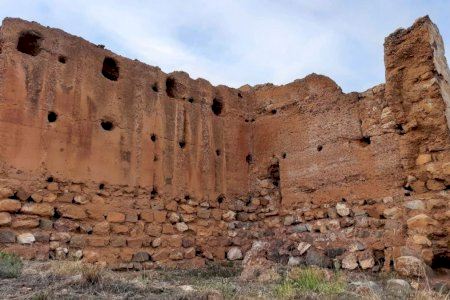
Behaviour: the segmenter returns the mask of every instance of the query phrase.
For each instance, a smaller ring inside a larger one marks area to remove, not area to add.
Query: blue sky
[[[225,84],[236,88],[247,83],[252,85],[269,82],[277,84],[284,84],[305,76],[313,72],[329,76],[339,84],[345,92],[362,91],[384,81],[383,48],[384,37],[398,28],[410,26],[416,18],[428,14],[438,26],[446,44],[450,45],[450,1],[440,0],[388,0],[342,0],[338,1],[318,0],[186,0],[146,1],[128,0],[124,1],[82,0],[0,0],[0,17],[18,17],[39,22],[44,25],[59,28],[97,44],[104,44],[109,49],[124,56],[158,66],[165,72],[180,70],[186,71],[194,78],[202,77],[214,84]]]

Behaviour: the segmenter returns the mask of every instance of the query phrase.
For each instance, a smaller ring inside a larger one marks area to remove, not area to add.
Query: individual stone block
[[[52,191],[57,191],[59,190],[59,186],[58,183],[54,182],[52,182],[47,185],[47,190]]]
[[[20,244],[31,244],[35,242],[35,238],[33,234],[31,233],[22,233],[17,236],[17,242]]]
[[[53,241],[57,241],[63,243],[69,242],[71,238],[71,234],[70,234],[66,232],[52,232],[50,236],[50,240]]]
[[[178,224],[177,222],[176,227],[179,232],[183,232],[188,230],[189,229],[187,225],[185,224],[187,223],[181,222],[179,223]]]
[[[402,279],[389,279],[387,282],[386,287],[386,291],[388,295],[394,299],[409,299],[409,296],[411,292],[411,288],[410,284],[406,281]]]
[[[22,206],[22,207],[20,211],[25,214],[32,214],[46,217],[50,217],[54,215],[54,207],[46,203],[27,203]]]
[[[79,260],[81,260],[83,257],[83,251],[80,249],[78,249],[78,250],[70,252],[69,255],[70,258],[76,261]]]
[[[182,214],[181,216],[181,220],[186,223],[192,222],[196,220],[197,219],[195,215],[191,214]]]
[[[75,235],[71,237],[70,242],[70,246],[73,247],[77,248],[81,248],[85,247],[87,243],[87,239],[86,236],[82,235]]]
[[[171,251],[168,249],[159,249],[153,254],[152,255],[152,260],[157,262],[158,261],[163,261],[168,259]]]
[[[371,250],[367,250],[358,254],[358,261],[361,268],[361,269],[365,270],[366,269],[370,269],[374,267],[375,263],[375,262],[372,251]]]
[[[21,202],[17,200],[9,199],[2,199],[4,200],[0,200],[0,212],[16,212],[20,210],[21,206]]]
[[[327,268],[331,267],[332,263],[331,259],[326,256],[322,251],[313,248],[309,248],[306,254],[305,261],[306,265],[317,266],[323,268]]]
[[[300,242],[297,247],[298,252],[299,250],[299,255],[303,255],[311,246],[311,244],[304,242]]]
[[[47,193],[43,195],[42,200],[44,202],[52,203],[56,201],[57,197],[57,195],[53,193]]]
[[[229,222],[235,220],[236,216],[236,213],[235,212],[230,210],[231,211],[228,211],[222,215],[222,219],[227,222]]]
[[[199,208],[197,212],[197,216],[202,219],[209,219],[210,215],[210,210],[202,208]]]
[[[166,211],[155,211],[153,212],[154,216],[154,222],[159,223],[164,223],[166,221],[166,217],[167,213]]]
[[[98,207],[100,206],[94,205],[87,205],[86,210],[88,217],[93,220],[102,221],[105,219],[105,212],[103,208],[105,206]]]
[[[423,201],[421,200],[411,200],[413,201],[408,201],[404,203],[404,205],[407,209],[414,210],[421,210],[425,209],[425,205]]]
[[[125,237],[123,236],[112,236],[110,242],[110,246],[115,247],[124,247],[126,245],[127,241]]]
[[[181,210],[186,213],[188,214],[192,214],[195,213],[195,208],[189,205],[183,204],[181,205],[180,206]]]
[[[173,260],[182,260],[184,255],[182,251],[178,250],[174,250],[173,252],[172,250],[169,256],[170,259]]]
[[[6,187],[0,187],[0,199],[8,198],[13,196],[14,195],[14,191],[10,188]]]
[[[154,214],[152,210],[144,210],[146,211],[141,211],[140,215],[140,219],[146,222],[153,222],[154,220]]]
[[[142,262],[149,261],[150,259],[150,255],[146,252],[138,252],[134,254],[133,253],[132,261],[135,262]]]
[[[15,243],[16,239],[16,235],[13,231],[9,230],[0,230],[0,244],[13,243]]]
[[[358,241],[356,241],[349,244],[348,249],[351,252],[362,251],[366,249],[366,246],[362,243]]]
[[[227,255],[227,259],[232,261],[237,260],[241,260],[243,257],[242,253],[240,249],[241,248],[236,247],[232,247],[228,250]]]
[[[170,212],[168,215],[168,220],[173,224],[179,222],[181,218],[180,217],[177,213],[173,212]]]
[[[294,216],[290,215],[288,215],[284,217],[284,219],[283,223],[285,226],[289,226],[293,224],[295,220]]]
[[[413,237],[412,235],[412,240],[415,244],[429,247],[433,244],[432,243],[426,236],[422,235],[414,235]]]
[[[12,228],[19,229],[34,228],[39,226],[40,224],[39,217],[30,215],[16,215],[13,219],[11,225]]]
[[[120,234],[125,234],[129,232],[129,228],[128,225],[124,224],[114,224],[111,226],[111,230],[113,233]]]
[[[444,190],[446,187],[445,183],[443,181],[433,180],[435,179],[430,179],[426,182],[426,186],[429,190],[433,191],[437,191]]]
[[[152,244],[151,242],[152,247],[156,248],[160,246],[162,242],[162,239],[160,238],[155,238],[152,242]]]
[[[141,237],[130,237],[126,239],[127,245],[128,247],[133,248],[138,248],[142,247],[143,242],[143,238]]]
[[[125,222],[126,217],[125,214],[118,212],[109,212],[107,215],[107,221],[113,223],[121,223]]]
[[[413,217],[412,217],[407,220],[407,224],[409,229],[424,229],[428,226],[438,226],[438,222],[427,215],[425,214],[420,214]]]
[[[178,203],[175,201],[172,201],[168,202],[165,206],[166,210],[174,212],[176,212],[178,207]]]
[[[400,209],[397,207],[391,207],[393,208],[388,208],[383,211],[383,216],[387,219],[398,219],[400,217],[401,213]]]
[[[126,222],[130,222],[134,223],[138,221],[138,214],[135,212],[130,212],[132,213],[127,213],[126,216]]]
[[[410,277],[411,276],[420,277],[424,277],[426,274],[426,265],[419,259],[413,256],[401,256],[395,259],[394,260],[394,267],[397,272],[402,276]]]
[[[221,220],[222,216],[222,210],[218,209],[212,209],[211,212],[211,216],[214,220],[219,221]]]
[[[72,220],[64,218],[60,218],[54,222],[53,225],[54,229],[58,231],[64,232],[68,232],[75,231],[81,226],[78,223]]]
[[[57,209],[59,213],[62,217],[65,217],[71,219],[81,220],[86,218],[87,217],[86,212],[84,208],[78,205],[68,204],[63,204]]]
[[[44,199],[43,195],[42,195],[39,193],[34,193],[31,195],[31,199],[32,198],[34,202],[38,203],[43,202],[43,197]]]
[[[178,234],[176,235],[164,236],[163,240],[167,245],[168,247],[175,248],[181,248],[182,244],[182,235],[178,235]]]
[[[89,201],[88,197],[87,197],[83,195],[76,195],[75,197],[74,195],[73,201],[74,203],[83,205],[84,204],[88,203]]]
[[[79,184],[71,184],[69,188],[69,191],[72,192],[77,193],[81,193],[82,191],[82,186]]]
[[[65,192],[65,193],[57,197],[57,201],[59,202],[72,203],[74,200],[75,194],[73,193],[69,193]]]
[[[432,157],[431,154],[419,154],[416,160],[416,165],[423,165],[427,163],[432,161]]]
[[[110,223],[106,221],[102,221],[104,222],[96,223],[93,227],[93,233],[99,235],[105,235],[109,234],[110,230]]]
[[[50,241],[50,234],[48,232],[40,231],[34,231],[33,233],[36,242],[47,243]]]
[[[350,210],[347,206],[346,204],[342,203],[338,203],[337,202],[336,207],[337,214],[343,217],[348,216],[350,214]]]
[[[109,243],[109,237],[95,236],[90,236],[88,239],[88,245],[94,247],[104,247],[108,245]]]
[[[7,212],[0,212],[0,226],[7,225],[11,224],[12,219],[11,215]]]
[[[92,234],[92,232],[93,230],[91,225],[86,223],[81,223],[79,227],[79,231],[82,233],[88,234]]]
[[[175,229],[173,225],[171,224],[165,223],[163,224],[162,225],[162,233],[165,234],[173,234],[175,233]]]
[[[365,281],[356,281],[350,282],[348,288],[355,293],[361,295],[371,295],[373,294],[378,295],[382,293],[383,291],[379,284],[373,281],[367,280],[363,280]]]
[[[162,226],[158,224],[148,224],[145,230],[147,234],[153,237],[159,237],[161,234],[162,230]]]
[[[186,236],[182,238],[182,246],[185,248],[187,248],[195,246],[196,241],[195,238],[196,237],[190,236]]]
[[[356,269],[358,266],[357,258],[355,254],[353,253],[349,253],[343,258],[342,263],[342,268],[352,270]]]

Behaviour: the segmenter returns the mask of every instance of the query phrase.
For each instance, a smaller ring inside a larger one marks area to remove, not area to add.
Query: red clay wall
[[[186,74],[179,72],[169,75],[176,80],[174,99],[165,94],[167,76],[157,68],[124,58],[58,30],[48,29],[37,24],[6,18],[2,27],[3,52],[1,57],[2,71],[1,133],[3,141],[1,152],[2,162],[35,178],[50,176],[63,180],[135,186],[148,188],[155,186],[162,192],[178,197],[190,192],[194,196],[215,198],[218,194],[228,192],[235,193],[246,188],[246,174],[238,158],[246,149],[237,148],[230,142],[232,136],[246,145],[245,124],[241,116],[245,110],[245,102],[238,97],[238,91],[224,87],[213,87],[204,80],[192,80]],[[41,50],[36,57],[17,51],[16,47],[20,33],[32,30],[42,35]],[[102,75],[102,65],[105,57],[113,57],[119,65],[120,72],[118,81],[109,80]],[[214,116],[210,107],[213,98],[221,99],[225,106],[220,116]],[[112,131],[104,131],[100,125],[102,120],[113,121],[114,127]],[[47,114],[51,111],[56,112],[59,118],[53,123],[47,122]],[[156,84],[160,92],[155,92],[151,87]],[[58,62],[61,55],[66,59],[65,63]],[[156,142],[151,141],[152,133],[156,135]],[[179,146],[179,142],[186,142],[183,149]],[[226,122],[236,126],[222,126]],[[216,149],[224,155],[216,156]]]
[[[421,18],[409,29],[397,31],[385,40],[386,83],[362,93],[345,94],[329,77],[313,74],[284,86],[264,85],[237,90],[222,86],[214,87],[203,79],[192,80],[183,72],[164,74],[160,69],[127,59],[61,31],[16,19],[5,19],[0,32],[0,168],[0,245],[5,251],[16,252],[28,258],[54,258],[81,257],[88,261],[101,261],[117,267],[146,267],[157,265],[201,266],[208,260],[240,259],[255,240],[269,240],[271,245],[266,254],[267,259],[284,262],[314,264],[331,267],[389,269],[391,260],[403,256],[417,256],[428,263],[448,257],[449,210],[447,188],[450,184],[449,132],[446,114],[450,103],[449,73],[439,32],[428,18]],[[101,73],[106,57],[112,58],[118,66],[118,80],[110,80]],[[33,47],[33,37],[20,41],[23,33],[38,35],[39,48]],[[102,129],[101,121],[112,122],[112,130]],[[49,112],[57,113],[56,121],[49,122]]]

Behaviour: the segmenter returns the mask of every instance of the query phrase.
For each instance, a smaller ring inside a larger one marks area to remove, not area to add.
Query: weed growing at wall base
[[[277,295],[282,298],[292,298],[299,294],[315,293],[327,295],[338,294],[344,291],[346,286],[345,282],[339,273],[335,273],[329,277],[323,270],[314,268],[303,268],[305,269],[296,268],[291,271],[288,277],[284,279],[284,281],[277,286],[275,290]]]
[[[0,278],[14,278],[18,277],[21,273],[23,265],[21,260],[17,255],[1,252],[0,253]]]

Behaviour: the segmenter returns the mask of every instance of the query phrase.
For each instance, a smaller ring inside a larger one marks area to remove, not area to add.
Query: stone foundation
[[[257,250],[265,261],[350,269],[390,270],[393,262],[401,270],[412,256],[433,267],[448,267],[450,216],[449,204],[450,164],[448,113],[450,102],[449,74],[441,38],[435,25],[425,16],[409,28],[398,30],[387,38],[385,44],[386,83],[363,92],[345,94],[329,77],[313,74],[284,86],[264,85],[234,89],[223,86],[214,87],[204,79],[193,80],[184,72],[165,74],[158,68],[124,58],[59,30],[16,19],[4,19],[0,33],[0,249],[16,253],[28,259],[82,259],[88,262],[101,262],[115,268],[150,268],[158,265],[190,268],[203,266],[207,260],[239,260]]]

